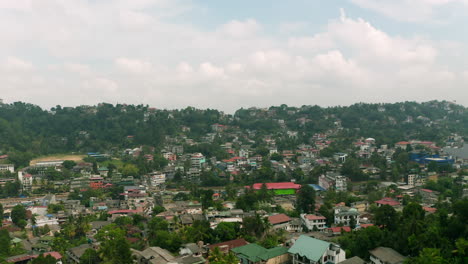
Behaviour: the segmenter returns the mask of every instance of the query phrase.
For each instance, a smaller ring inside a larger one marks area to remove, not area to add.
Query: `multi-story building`
[[[322,230],[326,228],[326,219],[324,216],[312,214],[302,214],[300,215],[303,225],[309,230]]]
[[[310,237],[305,235],[301,235],[295,242],[294,244],[288,251],[292,257],[292,264],[310,264],[314,263],[320,264],[329,263],[333,264],[343,262],[346,258],[345,251],[341,249],[339,245],[331,243]]]
[[[166,181],[166,174],[161,172],[153,172],[148,175],[149,182],[152,187],[163,187]]]
[[[12,164],[0,164],[0,172],[3,172],[8,171],[12,173],[14,172],[14,165]]]
[[[336,174],[331,173],[329,174],[320,176],[318,181],[318,185],[326,190],[333,188],[337,191],[347,191],[347,177]]]
[[[196,153],[191,155],[191,167],[194,168],[201,169],[203,165],[206,161],[205,156],[201,153]]]
[[[350,226],[351,221],[354,217],[355,223],[355,224],[359,223],[360,218],[359,217],[360,215],[357,209],[343,206],[339,206],[334,209],[334,223],[337,224],[342,224],[346,226]]]

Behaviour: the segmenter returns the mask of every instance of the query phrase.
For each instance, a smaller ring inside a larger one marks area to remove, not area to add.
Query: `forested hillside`
[[[165,137],[183,133],[190,138],[198,139],[211,130],[211,125],[218,123],[238,128],[244,131],[256,131],[258,135],[273,134],[281,134],[287,131],[297,131],[297,137],[292,141],[285,140],[277,142],[280,149],[301,143],[307,143],[312,134],[338,128],[343,145],[358,137],[375,137],[378,144],[392,144],[399,140],[415,138],[425,140],[440,141],[452,133],[468,135],[468,112],[465,107],[447,102],[432,101],[423,103],[408,102],[391,104],[368,104],[360,103],[345,107],[334,107],[324,108],[316,106],[289,107],[285,105],[263,109],[257,108],[241,109],[231,116],[217,110],[202,110],[189,107],[179,110],[160,110],[144,105],[114,105],[103,103],[96,106],[63,107],[57,106],[49,110],[43,109],[38,106],[21,102],[0,105],[0,153],[9,155],[12,160],[18,153],[21,158],[56,153],[99,151],[104,152],[116,148],[144,145],[159,147],[164,143]]]

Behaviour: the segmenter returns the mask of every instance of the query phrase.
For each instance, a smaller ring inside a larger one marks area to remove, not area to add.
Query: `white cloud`
[[[244,21],[233,20],[225,24],[220,27],[220,31],[226,34],[231,37],[236,38],[242,38],[251,36],[255,34],[261,30],[261,26],[253,19],[248,19]]]
[[[361,7],[375,11],[393,19],[410,22],[426,22],[430,21],[435,22],[441,22],[446,19],[439,18],[439,13],[445,8],[455,6],[459,8],[451,8],[449,13],[462,12],[466,15],[468,5],[468,1],[464,0],[376,0],[348,0]]]
[[[287,35],[272,35],[255,19],[227,21],[209,30],[163,18],[166,10],[185,10],[173,1],[165,0],[71,1],[43,0],[43,5],[34,4],[29,10],[27,5],[23,11],[4,9],[0,29],[0,76],[2,97],[7,101],[24,100],[45,106],[91,104],[103,101],[111,102],[146,103],[160,108],[193,106],[218,108],[229,111],[252,105],[263,106],[285,103],[294,105],[311,104],[332,105],[353,103],[359,101],[381,101],[443,99],[449,94],[459,94],[468,105],[468,93],[460,88],[466,80],[461,69],[466,70],[464,44],[453,42],[443,44],[421,36],[405,37],[387,33],[366,20],[348,17],[344,14],[330,21],[314,34],[305,34],[307,24],[278,25],[278,30],[294,32],[294,37],[286,38]],[[461,61],[459,65],[441,55],[452,54]]]
[[[132,59],[121,57],[122,58],[117,58],[115,61],[116,66],[121,69],[127,72],[135,74],[147,74],[152,72],[153,68],[151,63],[143,60],[133,59]]]
[[[18,70],[21,71],[28,71],[33,69],[33,67],[32,63],[18,58],[17,57],[13,57],[9,56],[11,57],[7,57],[3,64],[4,69],[12,71]]]

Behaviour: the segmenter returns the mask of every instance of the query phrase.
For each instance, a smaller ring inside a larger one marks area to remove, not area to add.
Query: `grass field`
[[[34,165],[38,162],[44,161],[63,160],[72,160],[76,162],[82,162],[84,157],[86,157],[86,155],[78,155],[62,154],[58,154],[56,155],[52,155],[44,156],[31,160],[30,165]]]

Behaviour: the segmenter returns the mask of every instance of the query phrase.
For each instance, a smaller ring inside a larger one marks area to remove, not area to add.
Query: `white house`
[[[316,229],[318,230],[322,230],[326,228],[326,219],[324,216],[311,214],[302,214],[300,215],[303,225],[307,227],[308,230],[312,230]]]
[[[346,258],[345,251],[341,249],[339,245],[316,239],[305,235],[301,235],[294,243],[292,247],[287,251],[292,255],[292,264],[310,264],[314,263],[320,264],[331,263],[333,264],[343,262]]]
[[[12,164],[0,164],[0,172],[3,172],[8,171],[12,173],[14,172],[14,165]]]
[[[351,208],[343,206],[339,206],[334,209],[334,223],[337,224],[342,224],[346,226],[350,226],[351,220],[353,217],[354,219],[356,224],[359,223],[360,218],[359,217],[359,213],[356,208]]]

